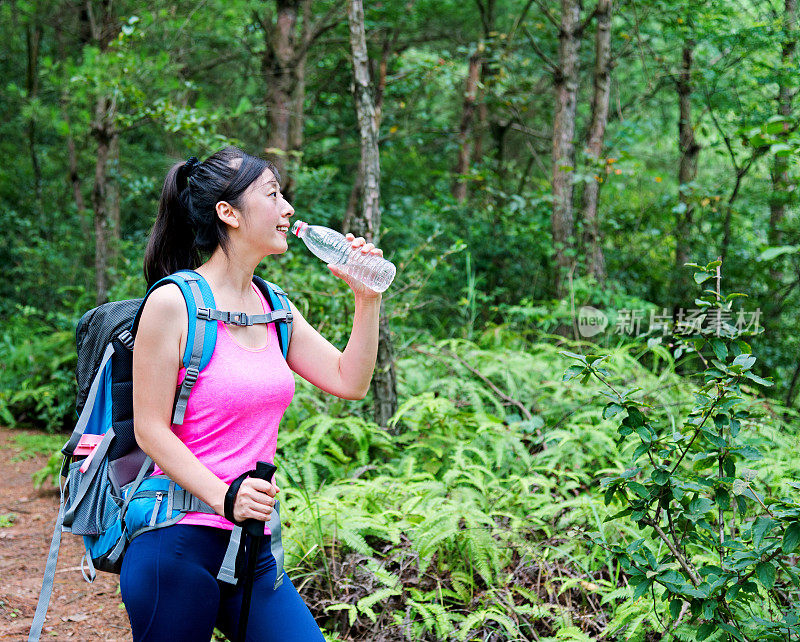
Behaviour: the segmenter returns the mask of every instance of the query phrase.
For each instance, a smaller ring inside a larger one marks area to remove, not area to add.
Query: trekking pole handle
[[[277,469],[275,465],[271,463],[263,461],[258,461],[254,472],[250,475],[255,478],[271,481]],[[244,526],[244,530],[250,535],[254,537],[264,537],[264,522],[254,519],[248,519]]]

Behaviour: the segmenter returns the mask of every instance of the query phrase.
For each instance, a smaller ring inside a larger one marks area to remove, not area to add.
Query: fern
[[[367,616],[373,623],[377,622],[377,616],[372,608],[377,603],[391,596],[397,595],[401,592],[397,589],[389,588],[383,588],[358,600],[356,606],[359,612],[360,612]]]

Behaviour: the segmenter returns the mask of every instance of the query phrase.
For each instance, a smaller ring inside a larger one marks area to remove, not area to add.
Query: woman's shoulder
[[[186,326],[188,319],[187,310],[183,295],[179,287],[172,283],[167,283],[151,292],[145,301],[141,316],[141,326],[146,328],[153,327],[167,328],[171,327],[180,328]]]

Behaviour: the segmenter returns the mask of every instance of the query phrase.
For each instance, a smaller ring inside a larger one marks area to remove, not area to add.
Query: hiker
[[[143,533],[131,541],[122,563],[120,592],[131,621],[134,640],[209,641],[215,626],[232,638],[239,620],[243,587],[220,583],[217,578],[235,520],[270,521],[279,489],[273,482],[247,477],[225,510],[231,482],[261,460],[274,461],[279,423],[294,394],[294,372],[326,392],[350,400],[366,396],[376,360],[381,297],[332,265],[328,268],[352,288],[356,300],[351,337],[341,352],[317,332],[292,304],[293,330],[286,360],[278,345],[275,324],[231,325],[219,321],[214,355],[193,386],[182,425],[171,424],[176,390],[187,371],[180,366],[188,338],[187,308],[179,287],[169,283],[150,294],[141,315],[133,356],[133,392],[134,426],[137,443],[155,461],[154,475],[163,474],[213,508],[217,514],[188,513],[177,524]],[[263,295],[253,283],[253,271],[265,257],[285,252],[292,208],[280,192],[280,175],[272,164],[228,146],[201,162],[193,157],[172,167],[165,179],[156,220],[145,252],[144,269],[148,286],[180,269],[194,269],[210,286],[217,308],[261,316],[271,311]],[[288,577],[276,588],[276,561],[267,538],[258,559],[248,625],[248,640],[292,642],[324,640],[319,628]],[[383,251],[349,233],[352,247],[381,257]]]

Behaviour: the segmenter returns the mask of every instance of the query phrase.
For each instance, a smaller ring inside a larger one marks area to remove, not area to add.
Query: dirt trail
[[[23,431],[0,428],[0,516],[11,513],[16,516],[11,526],[0,528],[0,640],[26,640],[38,599],[44,567],[58,509],[58,490],[49,488],[34,489],[30,475],[46,463],[47,457],[40,456],[22,461],[12,461],[12,457],[21,451],[14,443],[13,437]],[[129,623],[118,592],[119,576],[100,572],[92,585],[85,582],[78,566],[84,551],[80,537],[65,533],[62,541],[53,593],[41,640],[131,640]]]

